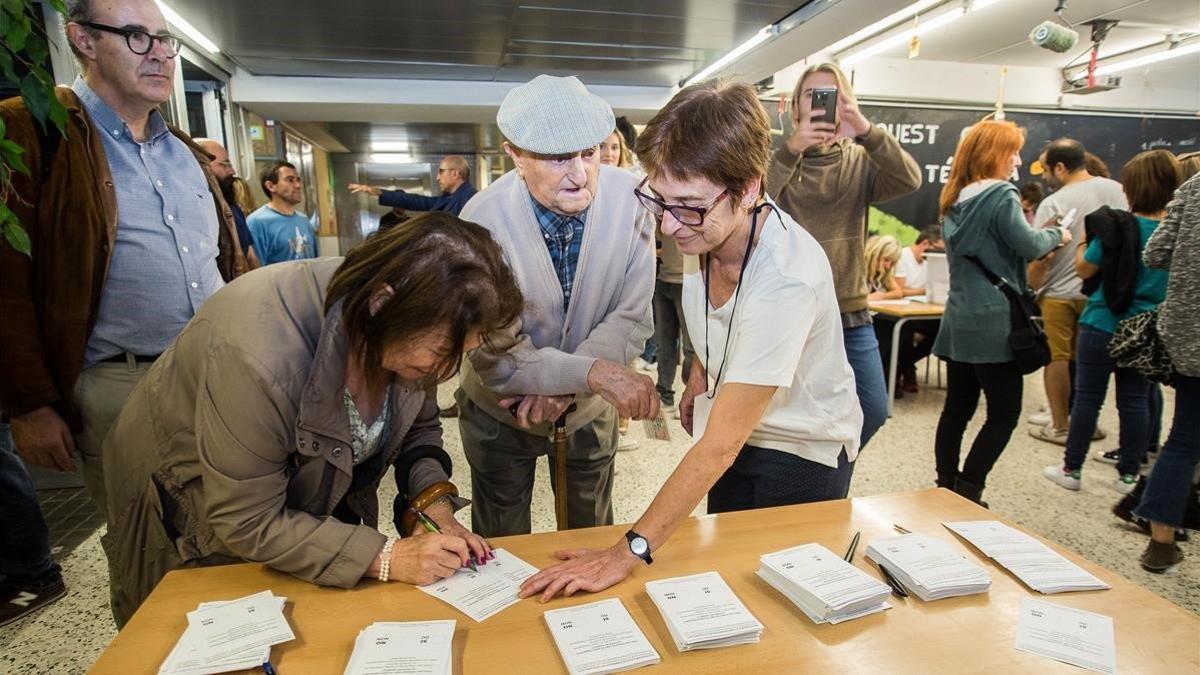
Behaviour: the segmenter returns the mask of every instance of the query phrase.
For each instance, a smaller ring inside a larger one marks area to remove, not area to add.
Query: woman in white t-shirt
[[[696,441],[632,529],[609,549],[557,552],[564,562],[541,571],[523,583],[521,597],[602,590],[624,579],[634,568],[651,562],[650,552],[661,547],[707,493],[709,513],[845,498],[857,454],[863,417],[843,343],[841,322],[830,265],[818,242],[764,196],[763,182],[770,156],[770,128],[768,119],[751,86],[712,80],[682,89],[649,123],[638,139],[637,153],[648,175],[636,192],[644,207],[661,218],[662,234],[673,238],[684,254],[700,255],[700,270],[684,277],[683,301],[685,317],[696,355],[680,405],[681,421]]]

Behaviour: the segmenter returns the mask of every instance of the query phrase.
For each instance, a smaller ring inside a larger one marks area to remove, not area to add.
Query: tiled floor
[[[985,496],[994,512],[1055,541],[1192,611],[1200,611],[1200,536],[1182,546],[1188,558],[1165,576],[1143,572],[1136,561],[1147,537],[1111,516],[1108,509],[1120,498],[1112,488],[1113,467],[1088,460],[1081,492],[1067,492],[1040,477],[1041,467],[1061,460],[1062,448],[1031,439],[1023,422],[991,474]],[[0,673],[71,673],[84,672],[116,634],[107,607],[107,572],[97,530],[75,550],[60,557],[69,587],[68,596],[32,617],[0,629]],[[894,417],[883,427],[857,461],[851,489],[851,497],[920,489],[933,485],[933,438],[945,391],[931,387],[897,402]],[[641,514],[690,445],[683,429],[673,422],[671,442],[646,440],[638,423],[630,431],[640,442],[638,449],[617,454],[614,502],[616,522],[631,522]],[[534,496],[533,525],[535,533],[554,529],[552,498],[545,465],[542,461]],[[445,444],[457,470],[454,480],[469,494],[470,482],[456,423],[445,425]],[[1024,408],[1029,413],[1045,402],[1039,376],[1031,376],[1025,382]],[[1102,411],[1101,422],[1111,437],[1093,448],[1107,450],[1115,446],[1116,415],[1111,403]],[[388,522],[394,483],[388,478],[381,489],[382,522]],[[983,414],[982,408],[968,429],[967,442],[977,433]],[[450,385],[440,390],[441,401],[450,401]],[[1167,420],[1173,410],[1173,396],[1167,391]]]
[[[102,518],[84,488],[63,488],[39,491],[38,495],[50,532],[51,550],[53,555],[60,559],[69,555],[103,525]]]

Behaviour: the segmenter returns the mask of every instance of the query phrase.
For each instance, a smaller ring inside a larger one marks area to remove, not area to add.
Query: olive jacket
[[[106,439],[103,450],[110,523],[102,542],[109,560],[115,616],[124,623],[166,573],[174,569],[242,561],[258,562],[323,586],[352,587],[361,579],[386,540],[376,528],[378,517],[377,489],[388,469],[395,466],[400,500],[450,476],[450,459],[443,449],[436,400],[419,386],[396,382],[391,389],[390,424],[375,456],[353,465],[349,419],[343,399],[347,345],[338,302],[325,314],[325,292],[341,258],[324,258],[264,267],[241,277],[212,296],[138,385]]]

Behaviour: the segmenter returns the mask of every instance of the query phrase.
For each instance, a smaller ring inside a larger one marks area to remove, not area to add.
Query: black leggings
[[[953,488],[957,479],[981,487],[985,485],[987,475],[1003,451],[1019,421],[1023,389],[1023,378],[1015,363],[976,364],[948,361],[946,401],[937,427],[935,447],[938,486]],[[962,442],[966,427],[976,411],[981,391],[986,396],[986,420],[974,441],[960,473],[959,462]]]

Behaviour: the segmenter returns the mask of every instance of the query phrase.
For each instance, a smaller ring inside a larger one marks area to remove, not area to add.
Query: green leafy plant
[[[54,78],[43,66],[49,54],[49,41],[42,24],[33,19],[39,8],[33,0],[0,0],[0,70],[7,81],[19,90],[27,108],[45,133],[50,133],[49,125],[53,125],[57,133],[65,135],[67,112],[54,95]],[[29,176],[30,170],[23,158],[25,150],[7,137],[4,122],[0,118],[0,228],[6,241],[16,250],[29,256],[32,252],[31,241],[15,214],[7,206],[11,198],[22,199],[19,195],[12,195],[12,178],[15,171]],[[64,0],[48,0],[48,4],[61,14],[65,14]]]

